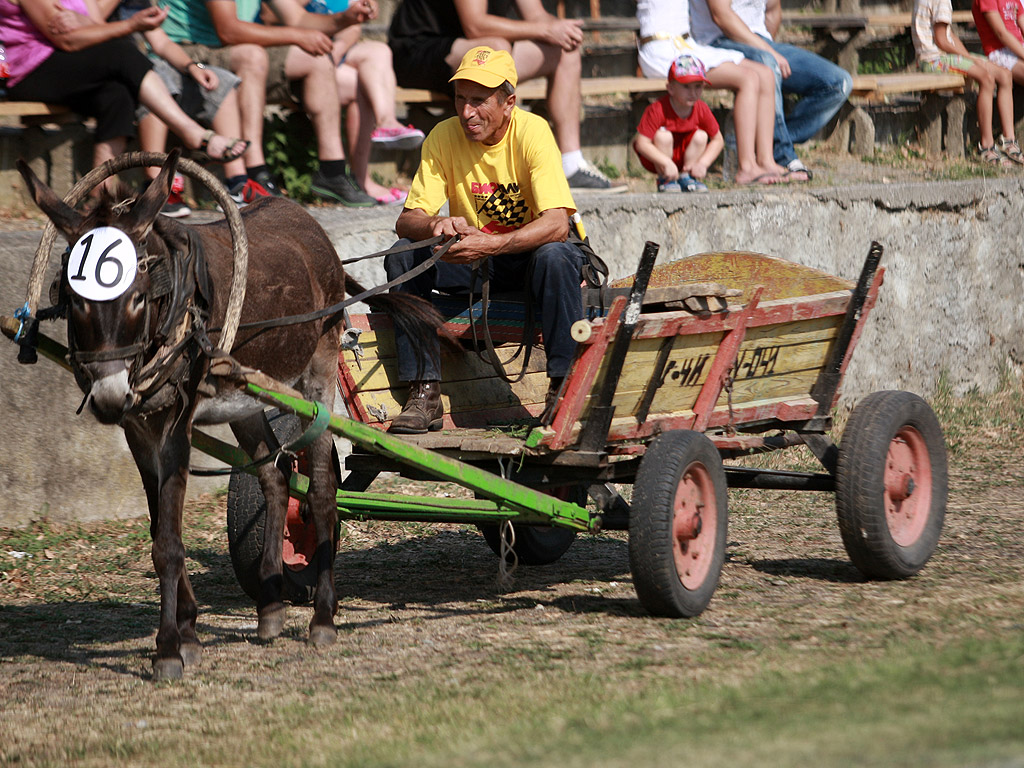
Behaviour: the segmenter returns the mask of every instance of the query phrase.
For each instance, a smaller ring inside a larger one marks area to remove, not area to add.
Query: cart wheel
[[[266,514],[266,502],[257,478],[244,472],[236,470],[231,473],[228,490],[227,513],[229,552],[237,580],[245,593],[255,601],[259,596],[259,566],[263,549]],[[303,522],[305,504],[290,497],[285,526],[284,560],[282,598],[295,604],[309,603],[313,598],[318,570],[315,549],[315,530],[312,522]],[[299,436],[302,426],[297,416],[272,409],[267,415],[275,436],[283,444]],[[338,473],[338,456],[334,453],[335,469]],[[335,536],[335,548],[337,544],[337,530]]]
[[[664,433],[651,442],[637,472],[631,508],[629,536],[629,558],[635,589],[642,605],[653,615],[677,618],[697,616],[706,608],[717,585],[724,559],[727,533],[727,485],[720,455],[712,442],[702,434],[687,430],[675,430]]]
[[[515,541],[512,548],[520,564],[528,566],[546,565],[555,562],[566,552],[576,539],[577,532],[570,529],[552,526],[519,525],[515,527]],[[551,490],[551,494],[563,500],[571,501],[581,506],[586,506],[587,492],[585,485],[563,487]],[[494,524],[482,524],[478,526],[487,544],[497,557],[501,557],[501,526]]]
[[[854,409],[847,424],[839,449],[836,482],[836,502],[839,526],[846,551],[854,565],[867,576],[882,579],[906,578],[917,573],[934,553],[943,525],[947,496],[947,463],[944,439],[938,420],[929,405],[917,395],[902,391],[880,391],[865,397]]]

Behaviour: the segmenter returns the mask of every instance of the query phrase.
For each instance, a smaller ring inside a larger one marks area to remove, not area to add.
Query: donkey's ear
[[[150,184],[131,211],[131,217],[140,240],[144,239],[148,235],[153,223],[170,194],[174,176],[181,153],[181,148],[175,148],[168,155],[158,175]]]
[[[74,242],[78,235],[83,221],[83,216],[61,200],[52,189],[38,178],[23,159],[18,158],[16,162],[17,168],[26,182],[29,193],[36,204],[49,218],[69,242]]]

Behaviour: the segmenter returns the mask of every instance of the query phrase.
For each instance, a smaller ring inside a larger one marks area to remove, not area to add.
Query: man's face
[[[500,89],[492,89],[468,80],[458,80],[454,83],[455,91],[455,108],[466,137],[471,141],[491,145],[498,143],[505,136],[516,99],[514,95],[506,97]]]

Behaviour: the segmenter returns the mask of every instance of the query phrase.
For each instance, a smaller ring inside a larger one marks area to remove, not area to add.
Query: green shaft
[[[500,477],[489,472],[412,444],[378,429],[354,420],[332,414],[327,427],[333,433],[348,439],[358,446],[429,474],[439,480],[453,482],[497,502],[499,508],[505,508],[497,518],[521,517],[580,530],[590,530],[593,521],[590,513],[584,508]],[[313,419],[322,405],[268,390],[255,384],[248,383],[245,390],[269,404],[281,407],[304,418]],[[409,497],[396,497],[407,501]]]

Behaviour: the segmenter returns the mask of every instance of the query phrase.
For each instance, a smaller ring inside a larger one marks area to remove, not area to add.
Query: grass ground
[[[728,560],[710,608],[696,620],[656,620],[644,614],[633,594],[624,533],[583,537],[554,565],[517,571],[511,590],[496,588],[496,561],[475,529],[460,526],[353,522],[346,526],[337,565],[339,643],[318,653],[303,643],[309,608],[292,608],[284,636],[267,647],[256,642],[254,609],[235,584],[225,543],[225,497],[205,497],[186,509],[188,564],[199,599],[204,660],[179,683],[155,685],[148,680],[158,607],[146,519],[63,528],[43,521],[28,529],[0,531],[0,766],[378,766],[647,765],[1024,766],[1024,467],[1024,390],[1012,381],[997,395],[955,399],[941,392],[935,402],[950,450],[951,488],[946,525],[936,555],[918,576],[902,582],[868,582],[850,564],[841,545],[829,494],[732,491]],[[792,463],[808,461],[793,450]]]

